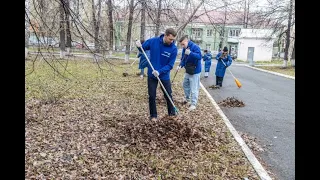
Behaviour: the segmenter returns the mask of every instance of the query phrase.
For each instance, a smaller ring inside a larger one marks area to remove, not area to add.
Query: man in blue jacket
[[[222,84],[226,69],[228,67],[232,64],[232,59],[230,55],[228,53],[228,48],[226,47],[224,47],[223,51],[218,53],[216,57],[216,60],[218,60],[218,62],[216,66],[216,72],[215,70],[216,80],[216,87],[222,87]]]
[[[175,30],[171,28],[165,30],[165,34],[163,34],[158,37],[154,37],[147,40],[141,45],[140,40],[136,41],[136,45],[141,52],[140,46],[145,50],[150,50],[150,61],[153,66],[155,70],[153,71],[148,63],[148,86],[149,102],[150,118],[153,122],[157,120],[156,97],[156,91],[158,83],[157,76],[160,79],[171,99],[173,102],[172,96],[172,92],[170,78],[170,71],[173,67],[176,59],[177,53],[177,48],[174,42],[175,38],[177,34]],[[164,95],[166,99],[168,112],[169,116],[175,116],[176,114],[173,106],[165,93]]]
[[[207,78],[210,71],[211,63],[212,56],[211,53],[206,50],[204,50],[204,54],[202,58],[203,58],[203,60],[205,63],[205,73],[204,77]]]
[[[190,102],[190,94],[191,96],[191,105],[189,108],[190,111],[196,109],[196,107],[198,100],[199,89],[200,85],[201,63],[201,51],[198,45],[189,40],[187,36],[183,36],[179,41],[180,45],[183,47],[181,60],[180,64],[177,68],[177,72],[178,71],[183,67],[186,69],[186,73],[184,75],[183,87],[185,96],[185,102]]]

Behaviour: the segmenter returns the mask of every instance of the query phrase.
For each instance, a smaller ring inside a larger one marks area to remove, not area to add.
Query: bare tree
[[[295,40],[294,42],[293,51],[292,52],[290,62],[291,60],[291,64],[294,68],[295,66]]]
[[[125,63],[128,63],[129,61],[130,50],[131,42],[131,34],[132,30],[133,16],[134,9],[135,7],[134,0],[130,0],[129,9],[129,18],[127,34],[126,43],[125,59]]]
[[[66,39],[65,34],[65,28],[64,24],[65,26],[64,19],[65,21],[64,14],[65,16],[64,5],[65,4],[64,0],[60,0],[60,9],[59,7],[60,13],[60,58],[64,58],[65,56],[65,37]]]
[[[293,37],[291,37],[292,35],[291,31],[294,26],[295,22],[294,13],[294,0],[284,1],[268,0],[268,4],[267,6],[262,8],[256,15],[255,19],[257,20],[255,24],[255,26],[262,28],[266,28],[274,30],[273,31],[270,36],[270,37],[277,36],[279,43],[284,37],[285,39],[284,55],[283,68],[287,68],[287,63],[289,56],[290,43]]]
[[[188,24],[189,23],[193,20],[195,15],[198,10],[202,5],[204,2],[204,0],[201,0],[197,7],[195,8],[189,17],[187,21],[182,24],[178,29],[177,32],[178,38],[181,37],[181,32],[183,32],[183,31]]]
[[[159,36],[160,27],[161,21],[160,22],[161,18],[160,20],[161,16],[161,14],[162,8],[161,10],[162,0],[158,0],[157,16],[156,19],[156,27],[155,36]]]
[[[284,63],[283,68],[286,68],[287,66],[288,57],[290,44],[291,29],[292,19],[292,14],[293,4],[293,0],[290,0],[289,2],[289,6],[288,21],[286,35],[285,50],[284,59]]]
[[[98,6],[97,14],[97,18],[96,15],[96,8],[94,0],[90,1],[92,2],[92,13],[93,25],[94,39],[94,43],[95,51],[96,53],[100,52],[99,35],[100,26],[101,12],[101,0],[98,0],[97,8]]]
[[[29,41],[29,23],[28,19],[29,9],[29,0],[25,0],[25,57],[26,59],[28,55]]]
[[[146,12],[146,0],[141,0],[141,20],[140,35],[140,40],[144,40],[145,36],[145,32],[146,18],[145,20]]]
[[[109,49],[109,53],[111,56],[113,49],[113,38],[114,34],[113,19],[113,8],[112,1],[110,0],[107,1],[108,11],[108,17],[109,33],[109,43],[108,47]]]
[[[70,0],[65,0],[66,4],[65,13],[66,22],[65,20],[66,24],[66,40],[67,54],[69,55],[70,53],[70,49],[72,46],[71,40],[72,42],[71,36],[70,21]]]

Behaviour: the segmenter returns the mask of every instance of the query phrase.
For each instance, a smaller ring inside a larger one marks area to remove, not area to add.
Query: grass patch
[[[187,106],[182,104],[183,95],[182,82],[184,73],[178,73],[174,84],[172,84],[174,102],[179,110],[179,121],[169,120],[166,116],[167,112],[166,103],[160,89],[157,95],[157,108],[160,122],[151,122],[147,119],[149,115],[147,85],[146,79],[142,80],[136,75],[137,68],[128,70],[129,76],[123,78],[122,74],[129,65],[120,61],[112,60],[112,70],[107,62],[100,62],[101,71],[96,64],[89,60],[78,60],[49,60],[50,65],[57,70],[53,70],[45,61],[26,61],[25,72],[30,74],[26,76],[25,115],[26,132],[25,149],[25,175],[27,179],[35,178],[54,179],[62,178],[73,179],[119,179],[123,178],[135,179],[242,179],[246,176],[250,179],[259,179],[246,157],[203,91],[200,91],[197,111],[187,112]]]
[[[285,69],[282,69],[280,65],[280,67],[278,66],[260,66],[256,68],[259,68],[271,71],[276,72],[287,75],[295,77],[295,67],[289,66]]]

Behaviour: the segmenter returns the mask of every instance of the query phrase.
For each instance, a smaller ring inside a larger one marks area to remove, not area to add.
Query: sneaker
[[[208,76],[204,76],[204,78],[208,78]]]
[[[144,76],[142,75],[140,75],[140,79],[143,80]]]
[[[196,106],[192,105],[191,105],[188,110],[191,111],[196,109]]]

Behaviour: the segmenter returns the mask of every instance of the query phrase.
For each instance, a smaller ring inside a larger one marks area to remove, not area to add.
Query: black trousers
[[[150,77],[148,77],[148,86],[149,102],[150,118],[157,117],[156,100],[156,92],[158,84],[158,80]],[[173,106],[165,93],[161,86],[161,89],[163,92],[167,103],[168,115],[175,115],[174,107]],[[171,84],[170,80],[161,80],[162,83],[170,97],[173,102],[172,96],[172,93]]]
[[[223,77],[216,76],[216,85],[218,85],[222,87]]]

